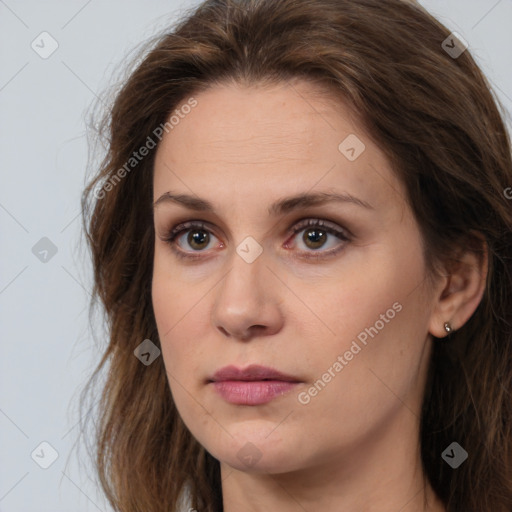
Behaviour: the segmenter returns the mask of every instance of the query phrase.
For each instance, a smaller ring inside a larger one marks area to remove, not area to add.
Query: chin
[[[288,438],[286,443],[280,436],[273,439],[266,437],[269,431],[267,427],[259,431],[265,434],[252,435],[242,430],[228,439],[221,445],[215,445],[203,444],[211,455],[221,462],[237,470],[249,473],[268,473],[273,474],[284,473],[301,469],[302,461],[298,459],[299,446],[294,445],[293,440]]]

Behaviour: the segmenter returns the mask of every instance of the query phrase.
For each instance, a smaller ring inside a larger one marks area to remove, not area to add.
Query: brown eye
[[[196,250],[200,250],[205,248],[208,244],[210,237],[208,231],[200,229],[195,229],[193,230],[189,230],[187,238],[187,244]]]
[[[336,243],[335,238],[342,242],[349,242],[350,238],[346,232],[335,224],[330,222],[317,219],[308,219],[301,222],[292,229],[293,233],[297,234],[304,230],[302,237],[300,237],[301,245],[306,248],[299,251],[306,258],[321,258],[330,256],[336,253],[344,247],[345,243]],[[319,250],[329,243],[329,238],[333,238],[334,248],[328,248],[324,250]]]
[[[312,249],[317,249],[322,247],[327,239],[327,232],[323,230],[316,228],[311,228],[304,231],[303,240],[306,245]]]
[[[171,248],[178,257],[185,259],[193,259],[202,258],[201,253],[206,252],[205,250],[208,246],[212,238],[212,234],[205,223],[191,221],[177,225],[171,230],[168,236],[163,239]],[[192,249],[187,251],[187,246]]]
[[[297,235],[300,231],[304,232],[300,238],[299,251],[301,257],[317,259],[331,256],[343,248],[345,244],[335,242],[349,242],[350,239],[345,230],[333,223],[317,219],[308,219],[296,225],[292,230],[292,234]],[[178,225],[174,227],[164,241],[169,244],[174,252],[179,258],[188,259],[196,259],[203,258],[202,253],[208,253],[207,249],[211,242],[216,238],[205,222],[190,221]],[[320,249],[334,241],[334,248]]]

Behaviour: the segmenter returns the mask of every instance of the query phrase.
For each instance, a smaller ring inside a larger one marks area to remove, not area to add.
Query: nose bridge
[[[250,308],[260,306],[265,301],[263,296],[264,290],[263,283],[268,282],[269,272],[267,268],[265,259],[262,253],[255,257],[254,250],[250,241],[244,241],[236,247],[230,260],[230,269],[220,284],[218,302],[223,302],[233,311],[237,310],[241,312]]]
[[[274,332],[278,329],[282,319],[277,305],[279,301],[272,297],[272,294],[279,294],[279,289],[269,285],[273,275],[267,267],[267,260],[264,253],[260,253],[255,259],[251,260],[254,256],[252,241],[247,241],[249,248],[248,252],[239,251],[247,248],[243,241],[234,251],[230,260],[230,268],[218,286],[212,312],[212,324],[223,333],[244,339],[249,336],[249,331],[252,326],[257,326],[269,332]],[[251,258],[247,258],[247,254],[251,254]]]

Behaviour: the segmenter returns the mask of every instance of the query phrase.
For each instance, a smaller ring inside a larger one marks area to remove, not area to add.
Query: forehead
[[[169,189],[208,197],[212,200],[236,202],[238,197],[241,204],[251,195],[265,191],[276,197],[313,189],[329,190],[334,189],[362,196],[372,204],[381,204],[400,188],[385,156],[361,128],[355,114],[336,97],[308,82],[293,82],[267,87],[228,85],[218,85],[193,96],[198,104],[179,120],[163,137],[156,154],[154,181],[154,200]]]
[[[300,82],[266,86],[251,86],[229,85],[215,86],[196,95],[197,106],[166,135],[161,146],[172,148],[185,144],[189,147],[201,146],[201,157],[222,156],[226,160],[233,160],[237,163],[243,163],[250,157],[252,163],[263,163],[264,157],[291,157],[295,155],[298,161],[310,156],[318,157],[318,151],[327,150],[342,134],[357,131],[350,112],[338,101],[310,83]],[[337,114],[336,124],[332,122],[334,110]],[[195,153],[187,156],[194,159]]]

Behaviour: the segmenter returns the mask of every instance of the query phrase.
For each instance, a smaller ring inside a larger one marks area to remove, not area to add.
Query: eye
[[[190,221],[178,225],[172,229],[167,237],[165,237],[164,241],[169,244],[177,256],[181,258],[195,259],[203,256],[190,254],[181,249],[177,249],[175,245],[183,245],[177,243],[186,236],[186,243],[196,252],[204,252],[204,249],[207,248],[211,239],[211,231],[205,223],[196,221]]]
[[[350,242],[349,234],[342,228],[331,222],[318,219],[305,219],[294,226],[291,230],[294,239],[299,232],[305,232],[300,239],[300,244],[306,249],[300,249],[301,257],[308,258],[324,258],[339,252],[345,244],[334,244],[334,249],[319,251],[329,239],[336,238],[341,242]],[[201,254],[207,249],[215,236],[211,231],[207,223],[196,221],[189,221],[175,226],[163,240],[170,245],[172,249],[179,258],[191,259],[204,258]],[[191,252],[175,246],[183,247],[185,243],[193,250]],[[287,240],[285,247],[290,247]]]
[[[338,244],[334,243],[334,249],[318,251],[319,248],[324,247],[329,238],[336,238],[344,242],[350,242],[348,234],[344,229],[331,222],[318,219],[307,219],[298,223],[291,231],[295,235],[303,231],[302,237],[296,237],[302,245],[306,247],[306,251],[301,251],[304,258],[324,258],[338,253],[346,244]]]

